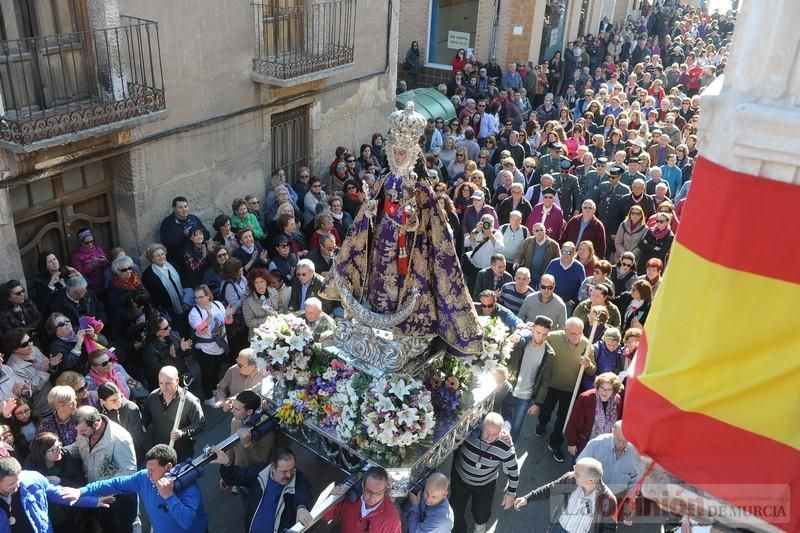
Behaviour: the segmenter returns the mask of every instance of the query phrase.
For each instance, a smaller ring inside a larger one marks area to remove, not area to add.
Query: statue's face
[[[409,157],[408,150],[398,147],[393,147],[393,151],[394,157],[395,162],[398,167],[402,167],[406,165]]]

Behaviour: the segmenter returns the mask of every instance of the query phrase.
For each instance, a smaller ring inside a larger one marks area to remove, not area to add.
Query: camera
[[[491,229],[493,225],[491,222],[485,221],[481,223],[481,226],[483,230],[487,230]]]

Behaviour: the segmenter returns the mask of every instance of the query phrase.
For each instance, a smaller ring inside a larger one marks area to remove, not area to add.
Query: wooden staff
[[[565,433],[567,425],[569,421],[580,386],[585,369],[583,365],[581,365],[576,381],[562,431],[562,434]],[[583,356],[588,358],[592,347],[592,341],[594,338],[600,320],[597,318],[592,326],[591,332]]]
[[[182,416],[182,412],[184,408],[185,402],[185,395],[180,397],[180,388],[179,386],[177,393],[179,397],[179,401],[176,414],[171,433],[179,429],[180,420]],[[174,449],[175,440],[170,435],[169,447]]]

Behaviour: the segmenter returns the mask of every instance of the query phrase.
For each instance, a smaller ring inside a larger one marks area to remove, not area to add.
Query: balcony
[[[347,67],[353,63],[356,25],[357,0],[263,0],[254,4],[256,45],[252,77],[256,82],[279,86],[289,86],[321,79]]]
[[[74,141],[120,129],[129,128],[162,117],[166,112],[157,22],[121,15],[120,26],[89,31],[0,41],[0,145],[13,151],[29,151]]]

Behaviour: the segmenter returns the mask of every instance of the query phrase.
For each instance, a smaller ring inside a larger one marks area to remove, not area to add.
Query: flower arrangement
[[[316,363],[321,351],[313,349],[313,334],[311,329],[302,318],[292,315],[278,315],[272,317],[268,317],[263,324],[255,328],[251,340],[251,347],[257,355],[261,364],[278,380],[303,386],[309,383],[312,363]]]
[[[424,381],[426,387],[431,393],[433,406],[437,416],[448,417],[452,416],[459,410],[462,393],[462,389],[467,386],[472,377],[470,370],[460,363],[457,357],[447,354],[440,363],[429,370],[426,374]]]
[[[341,417],[340,406],[335,403],[334,399],[339,392],[345,389],[354,373],[353,369],[338,359],[333,359],[327,369],[311,384],[306,387],[307,392],[314,397],[319,408],[316,414],[320,426],[330,430],[335,430],[339,424]]]
[[[406,448],[432,434],[435,422],[431,394],[424,386],[422,382],[409,376],[395,375],[374,380],[367,389],[364,403],[362,407],[362,414],[367,436],[378,443],[391,448]]]
[[[359,433],[361,425],[361,400],[370,384],[370,380],[365,374],[354,374],[350,378],[339,384],[337,391],[332,397],[332,403],[336,408],[339,414],[339,418],[336,430],[338,437],[346,441],[354,439]]]
[[[483,352],[478,356],[471,356],[463,358],[463,362],[467,365],[474,376],[476,376],[487,370],[493,370],[498,364],[503,363],[508,360],[514,345],[509,339],[510,332],[507,326],[497,317],[491,317],[486,322],[483,329]]]
[[[315,412],[319,407],[315,398],[310,395],[303,389],[290,391],[286,399],[275,415],[280,424],[288,428],[295,428],[300,426],[310,412]]]

